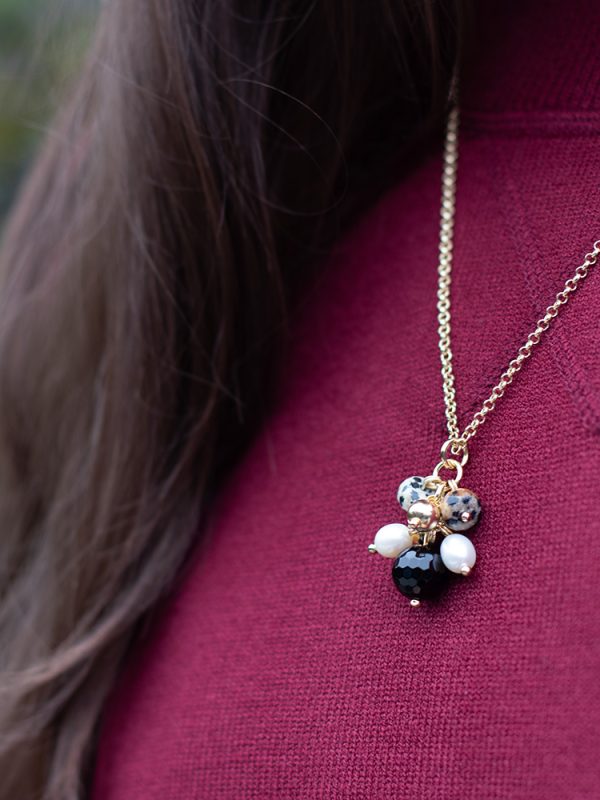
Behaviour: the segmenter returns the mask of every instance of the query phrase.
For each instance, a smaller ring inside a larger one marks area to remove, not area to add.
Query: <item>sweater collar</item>
[[[477,6],[472,34],[473,44],[465,64],[461,81],[461,105],[468,111],[491,113],[591,111],[600,111],[600,56],[597,43],[600,39],[600,17],[596,0],[489,0]]]

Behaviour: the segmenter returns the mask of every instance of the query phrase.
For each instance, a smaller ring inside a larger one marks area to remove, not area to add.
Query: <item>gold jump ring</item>
[[[461,467],[464,467],[468,461],[469,456],[467,442],[452,438],[445,441],[441,448],[440,455],[442,461],[447,463],[451,461],[456,461],[460,455],[460,463]]]
[[[432,474],[433,478],[438,478],[441,469],[453,470],[456,472],[456,476],[452,479],[457,485],[461,481],[463,474],[463,467],[462,463],[457,461],[454,459],[448,459],[444,460],[441,460],[436,466]]]

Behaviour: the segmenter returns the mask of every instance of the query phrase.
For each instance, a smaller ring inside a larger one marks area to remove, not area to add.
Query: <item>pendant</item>
[[[407,514],[407,523],[391,523],[380,528],[368,550],[393,560],[392,579],[397,589],[410,600],[411,606],[418,607],[422,600],[433,599],[443,591],[451,573],[467,576],[471,573],[476,561],[476,552],[471,540],[462,533],[475,526],[481,515],[481,506],[476,493],[459,485],[468,456],[466,445],[461,451],[461,462],[452,457],[452,441],[447,441],[442,448],[442,458],[430,476],[411,476],[400,484],[397,494],[398,502]],[[439,475],[442,470],[453,473],[453,477],[443,478]]]

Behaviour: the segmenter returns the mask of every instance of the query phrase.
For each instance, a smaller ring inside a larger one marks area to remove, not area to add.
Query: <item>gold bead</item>
[[[422,534],[417,531],[415,531],[411,529],[411,536],[412,542],[414,546],[423,545],[422,536]]]
[[[438,526],[440,519],[440,511],[438,505],[430,498],[417,500],[417,501],[411,505],[408,511],[408,523],[410,527],[417,531],[429,531],[433,530]]]
[[[470,567],[466,564],[464,564],[461,568],[461,574],[466,577],[467,576],[471,574],[472,568]]]
[[[369,553],[374,554],[376,554],[377,553],[377,549],[375,545],[376,544],[370,544],[368,547],[368,549]]]
[[[410,606],[414,608],[420,607],[421,603],[418,599],[414,598],[410,600]]]

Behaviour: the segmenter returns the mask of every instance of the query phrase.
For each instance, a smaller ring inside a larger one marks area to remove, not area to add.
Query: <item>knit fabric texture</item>
[[[480,495],[484,517],[472,533],[479,560],[471,577],[457,578],[441,602],[413,609],[391,584],[390,561],[368,554],[367,547],[379,526],[405,518],[395,499],[396,488],[407,475],[431,473],[445,437],[435,305],[441,152],[420,166],[381,201],[339,245],[302,306],[277,409],[222,492],[207,537],[169,603],[128,664],[104,719],[94,780],[94,800],[283,800],[294,798],[373,800],[597,800],[600,796],[600,531],[597,480],[600,473],[600,271],[592,272],[473,441],[463,483]],[[453,286],[453,340],[460,422],[466,425],[547,306],[600,235],[600,14],[590,0],[505,2],[493,1],[480,31],[482,56],[463,83]]]

